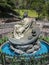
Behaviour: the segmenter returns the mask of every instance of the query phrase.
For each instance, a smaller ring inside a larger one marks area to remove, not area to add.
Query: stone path
[[[13,31],[13,28],[6,28],[4,29],[0,29],[0,34],[8,33],[9,32]]]

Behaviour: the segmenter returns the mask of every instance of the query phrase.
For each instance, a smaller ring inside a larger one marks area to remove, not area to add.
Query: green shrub
[[[7,41],[9,39],[6,37],[4,37],[0,39],[0,45]]]
[[[3,40],[1,38],[0,41],[0,45],[3,44]]]
[[[6,37],[4,37],[2,38],[3,42],[5,42],[9,39]]]

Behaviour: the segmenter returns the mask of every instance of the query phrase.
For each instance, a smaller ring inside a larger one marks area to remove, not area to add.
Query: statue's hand
[[[22,27],[17,30],[21,33],[23,32],[25,28],[23,27]]]

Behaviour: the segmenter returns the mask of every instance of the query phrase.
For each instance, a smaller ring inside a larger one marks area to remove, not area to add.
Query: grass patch
[[[40,39],[42,39],[46,41],[47,42],[49,42],[49,37],[47,36],[45,37],[40,37]]]
[[[0,45],[1,45],[9,39],[6,37],[4,37],[0,39]]]
[[[26,12],[27,11],[28,12],[28,16],[33,17],[38,17],[38,15],[36,11],[35,10],[31,10],[21,9],[16,9],[15,11],[19,12],[20,16],[22,17],[25,11]]]
[[[49,37],[44,37],[44,41],[45,39],[48,43],[49,41]]]

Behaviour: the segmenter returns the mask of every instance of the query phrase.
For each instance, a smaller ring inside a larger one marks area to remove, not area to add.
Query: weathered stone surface
[[[24,35],[24,31],[25,33],[26,29],[29,29],[32,23],[32,19],[28,18],[24,18],[21,23],[15,25],[14,28],[14,37],[17,39],[19,39],[23,37]]]
[[[38,35],[39,37],[40,33],[39,31],[32,28],[31,28],[33,20],[32,22],[32,19],[28,18],[24,18],[26,19],[22,19],[24,20],[20,23],[15,25],[14,28],[14,38],[9,38],[9,41],[11,44],[10,48],[13,50],[15,50],[13,51],[19,54],[28,53],[32,53],[37,50],[38,50],[40,46],[38,45],[40,44],[35,45],[37,40],[38,40]],[[33,37],[33,34],[37,34],[35,35]],[[32,33],[32,31],[33,31],[33,32]],[[37,43],[38,43],[38,42],[37,41]]]
[[[38,45],[34,45],[34,50],[38,50],[39,48],[39,46]]]
[[[32,47],[32,48],[26,51],[26,53],[33,53],[34,51],[34,47]]]

